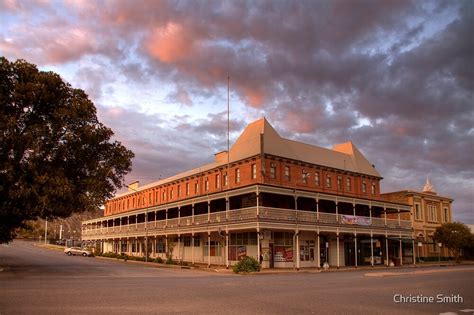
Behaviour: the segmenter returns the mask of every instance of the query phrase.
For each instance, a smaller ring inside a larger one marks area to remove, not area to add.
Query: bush
[[[119,254],[121,255],[118,255],[117,259],[124,259],[122,260],[127,261],[129,258],[127,254],[123,253]]]
[[[171,259],[167,259],[169,260],[166,260],[166,264],[173,265],[174,265],[177,263]]]
[[[155,263],[161,263],[159,264],[163,263],[163,259],[160,257],[158,257],[152,261]]]
[[[248,256],[246,256],[235,265],[233,266],[233,270],[235,273],[244,272],[259,272],[261,267],[259,262],[255,258]]]

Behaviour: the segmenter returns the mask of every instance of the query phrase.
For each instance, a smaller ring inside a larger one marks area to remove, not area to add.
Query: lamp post
[[[423,245],[422,242],[418,242],[418,259],[420,263],[421,261],[420,250]]]
[[[441,263],[441,255],[442,243],[440,242],[438,243],[439,251],[439,256],[438,254],[439,258],[439,263]]]

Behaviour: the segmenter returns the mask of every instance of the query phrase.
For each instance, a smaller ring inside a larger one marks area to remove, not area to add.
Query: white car
[[[85,257],[90,256],[92,255],[91,251],[77,247],[67,247],[66,249],[65,247],[64,253],[68,255],[68,256],[77,255],[81,255]]]

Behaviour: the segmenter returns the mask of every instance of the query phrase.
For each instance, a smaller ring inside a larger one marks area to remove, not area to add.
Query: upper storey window
[[[236,184],[240,183],[240,169],[238,168],[236,169],[235,170],[235,182]]]
[[[332,186],[332,180],[329,174],[328,176],[327,174],[326,179],[326,188],[331,188]]]
[[[288,181],[290,181],[290,168],[289,166],[285,166],[284,169],[284,179]]]
[[[272,163],[270,167],[270,178],[272,179],[276,179],[276,164]]]
[[[257,171],[256,164],[252,164],[251,167],[251,179],[256,179],[257,175]]]

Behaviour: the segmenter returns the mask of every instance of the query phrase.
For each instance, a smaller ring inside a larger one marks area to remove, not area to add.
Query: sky
[[[138,179],[142,185],[212,162],[215,152],[227,149],[227,82],[230,77],[231,144],[249,122],[265,116],[281,136],[327,148],[350,140],[361,150],[383,176],[381,192],[409,189],[421,191],[428,177],[439,195],[453,198],[454,220],[474,224],[474,116],[473,103],[474,67],[474,1],[371,1],[367,0],[305,1],[222,1],[97,0],[28,1],[0,0],[0,54],[10,60],[23,59],[35,64],[42,70],[56,72],[74,87],[83,89],[97,107],[99,119],[114,131],[116,139],[134,152],[133,170],[126,178],[127,183]]]

